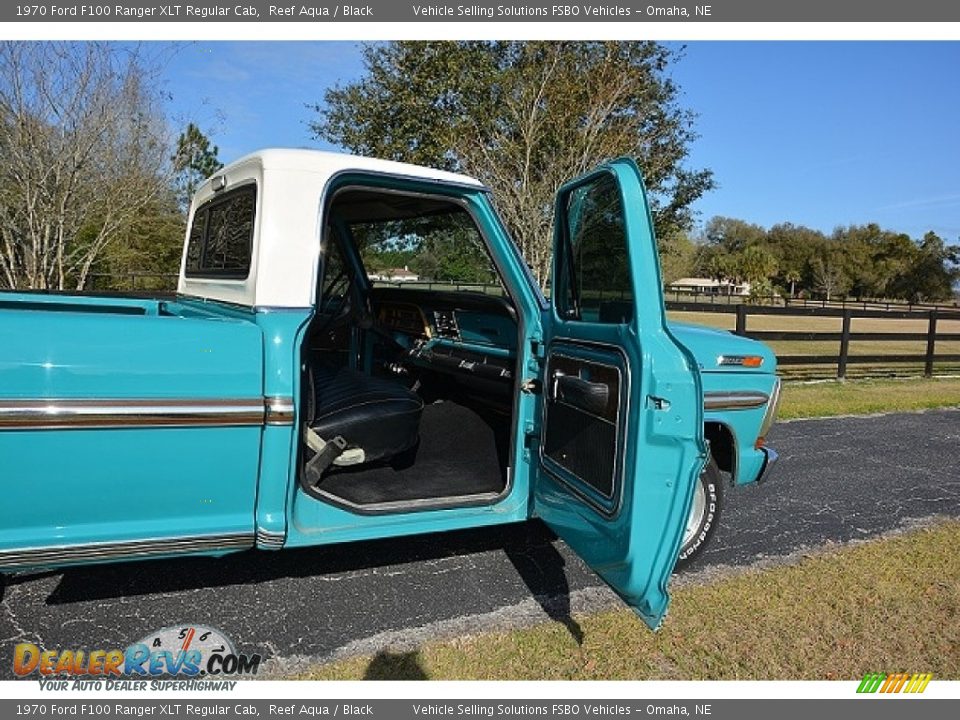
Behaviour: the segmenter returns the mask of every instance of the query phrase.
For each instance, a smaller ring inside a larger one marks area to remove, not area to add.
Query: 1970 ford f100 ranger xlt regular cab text
[[[479,182],[468,177],[398,163],[306,150],[265,150],[234,162],[204,184],[192,202],[176,300],[1,294],[0,304],[0,475],[5,495],[0,510],[0,571],[192,554],[215,555],[257,547],[264,551],[542,519],[653,627],[668,607],[667,582],[677,562],[694,556],[716,525],[725,471],[737,485],[760,479],[777,456],[764,445],[780,393],[773,354],[763,345],[725,332],[666,323],[655,239],[639,169],[629,160],[613,161],[561,188],[556,201],[554,263],[549,301],[542,295]],[[378,283],[374,269],[384,259],[414,255],[422,268],[433,262],[485,263],[499,293],[437,291]]]

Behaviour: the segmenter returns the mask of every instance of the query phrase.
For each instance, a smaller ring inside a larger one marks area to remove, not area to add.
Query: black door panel
[[[589,498],[605,512],[611,512],[616,508],[622,455],[621,439],[623,431],[620,409],[624,391],[625,359],[616,349],[575,344],[565,341],[551,347],[548,358],[543,457],[545,467],[556,477]]]

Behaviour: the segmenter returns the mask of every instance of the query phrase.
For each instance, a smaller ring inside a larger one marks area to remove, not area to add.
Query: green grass
[[[675,590],[671,611],[659,633],[652,633],[628,610],[616,610],[523,629],[430,643],[416,650],[359,657],[316,667],[303,677],[311,679],[562,679],[566,680],[629,679],[859,679],[867,672],[932,672],[935,679],[960,679],[960,522],[954,520],[894,537],[808,555],[792,565],[739,571],[709,585],[687,585]],[[578,644],[571,627],[583,636]]]
[[[831,381],[809,384],[785,383],[778,419],[788,419],[902,411],[912,411],[945,407],[960,407],[960,378],[935,378],[931,379]]]

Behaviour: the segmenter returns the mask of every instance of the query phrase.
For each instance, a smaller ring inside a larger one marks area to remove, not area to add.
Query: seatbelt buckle
[[[321,449],[306,463],[305,470],[306,477],[311,486],[315,488],[320,484],[323,475],[327,470],[344,451],[347,447],[347,441],[341,436],[336,436],[325,443]]]

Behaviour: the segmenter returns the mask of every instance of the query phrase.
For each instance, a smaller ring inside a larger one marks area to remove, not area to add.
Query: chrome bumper
[[[778,452],[768,447],[761,447],[760,449],[764,454],[765,458],[759,474],[756,480],[758,483],[768,481],[779,458]]]

